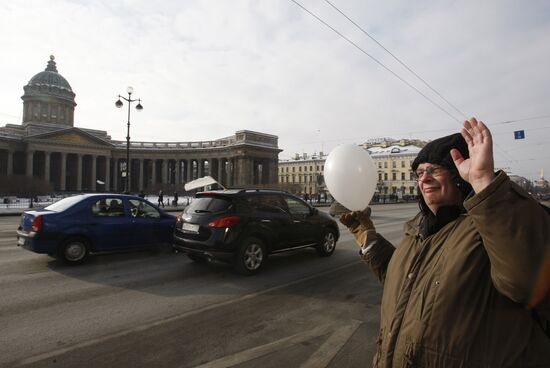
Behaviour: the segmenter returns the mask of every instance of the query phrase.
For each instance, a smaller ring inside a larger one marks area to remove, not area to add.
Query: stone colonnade
[[[158,185],[170,184],[179,190],[183,190],[183,185],[191,180],[208,175],[213,177],[225,187],[240,187],[276,183],[278,162],[276,155],[236,155],[231,151],[227,154],[195,154],[191,152],[180,155],[172,153],[162,156],[158,152],[131,153],[130,182],[130,192],[154,190]],[[97,153],[92,154],[30,149],[24,150],[9,149],[0,149],[0,175],[23,175],[42,178],[52,183],[55,191],[123,191],[125,187],[126,158],[122,152]]]

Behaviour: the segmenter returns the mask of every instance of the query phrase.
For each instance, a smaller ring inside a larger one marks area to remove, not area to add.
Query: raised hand
[[[451,155],[460,175],[463,179],[471,184],[475,192],[478,193],[488,186],[494,178],[494,169],[493,146],[492,137],[490,131],[482,121],[478,121],[473,117],[464,122],[464,126],[461,131],[461,133],[467,143],[470,157],[466,160],[457,149],[451,149]]]

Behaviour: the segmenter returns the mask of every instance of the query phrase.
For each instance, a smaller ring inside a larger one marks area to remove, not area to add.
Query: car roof
[[[108,193],[90,193],[78,194],[70,197],[80,197],[83,199],[92,198],[113,197],[125,197],[135,199],[133,198],[141,199],[143,199],[135,195],[131,195],[116,193],[110,193],[106,192]]]
[[[247,194],[256,194],[254,193],[263,194],[280,194],[293,195],[285,191],[269,189],[228,189],[226,190],[215,190],[200,192],[196,193],[195,197],[216,196],[243,196]]]

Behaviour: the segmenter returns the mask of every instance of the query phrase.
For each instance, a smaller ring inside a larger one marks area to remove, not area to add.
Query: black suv
[[[269,254],[308,247],[315,247],[320,256],[330,256],[334,251],[339,235],[338,225],[329,215],[319,211],[301,199],[288,193],[274,190],[241,190],[233,190],[200,192],[178,217],[174,232],[173,247],[177,250],[186,252],[189,258],[198,262],[214,259],[233,263],[237,271],[243,274],[253,274],[259,271]]]

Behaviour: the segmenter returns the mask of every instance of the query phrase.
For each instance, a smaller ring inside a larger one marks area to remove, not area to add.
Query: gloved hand
[[[362,248],[367,246],[368,243],[376,239],[378,236],[376,232],[375,227],[370,217],[371,210],[368,206],[366,210],[347,212],[340,217],[340,222],[347,227],[354,236],[357,244]]]

